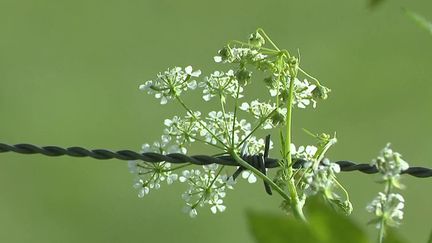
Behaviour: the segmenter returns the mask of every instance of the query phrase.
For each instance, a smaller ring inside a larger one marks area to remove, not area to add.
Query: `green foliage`
[[[311,229],[304,223],[298,221],[291,217],[287,217],[284,215],[271,215],[263,213],[249,212],[248,217],[251,231],[253,235],[258,243],[281,243],[285,242],[300,243],[302,242],[307,243],[318,242],[318,238],[313,233]]]
[[[316,198],[313,198],[308,205],[307,210],[309,223],[302,223],[284,215],[271,215],[260,213],[249,213],[248,217],[252,233],[258,243],[300,242],[305,243],[311,242],[318,243],[343,243],[347,242],[360,243],[368,242],[366,235],[360,227],[347,217],[334,211]]]
[[[432,243],[432,230],[431,232],[427,243]]]
[[[409,10],[404,10],[408,17],[409,17],[420,27],[426,30],[427,31],[432,35],[432,22],[428,21],[427,19],[420,15],[416,13]]]

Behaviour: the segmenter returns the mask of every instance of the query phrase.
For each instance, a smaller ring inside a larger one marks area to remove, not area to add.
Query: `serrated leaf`
[[[309,227],[305,224],[285,215],[273,215],[262,213],[252,212],[248,212],[248,219],[250,227],[251,232],[255,239],[257,243],[287,243],[285,242],[294,243],[315,243],[320,242],[314,235]]]
[[[422,28],[426,30],[431,34],[432,34],[432,22],[428,21],[427,19],[420,15],[414,12],[407,10],[405,10],[405,13],[418,25]]]

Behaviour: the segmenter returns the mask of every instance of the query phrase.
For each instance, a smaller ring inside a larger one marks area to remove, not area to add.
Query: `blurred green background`
[[[432,82],[431,55],[432,37],[403,14],[400,7],[405,7],[431,18],[432,1],[387,1],[372,12],[364,0],[302,1],[285,0],[251,1],[206,1],[80,0],[70,1],[38,0],[0,0],[0,141],[8,143],[32,143],[40,145],[83,146],[91,148],[126,149],[139,150],[142,143],[156,140],[161,133],[163,119],[173,116],[180,108],[174,104],[161,107],[153,98],[138,90],[138,85],[154,77],[156,73],[174,65],[186,66],[190,64],[207,72],[216,67],[211,58],[228,39],[244,39],[257,27],[263,27],[279,45],[293,51],[300,50],[303,67],[332,89],[330,99],[319,104],[315,112],[308,110],[295,112],[295,142],[302,145],[313,141],[301,131],[302,127],[319,132],[337,132],[339,142],[330,153],[333,159],[348,159],[368,163],[388,141],[413,165],[432,167],[430,153],[432,146],[431,108]],[[133,176],[128,172],[126,162],[113,160],[103,161],[63,157],[53,158],[34,155],[0,154],[0,242],[252,242],[245,217],[246,210],[277,212],[280,198],[267,196],[260,183],[251,186],[241,182],[227,197],[227,212],[215,216],[207,209],[200,211],[197,219],[191,219],[181,212],[183,185],[164,187],[139,200],[132,186]],[[405,177],[406,216],[400,233],[413,242],[425,242],[432,227],[432,212],[431,179],[417,179]],[[355,209],[353,217],[370,232],[371,238],[376,239],[373,226],[365,227],[370,216],[364,210],[365,206],[383,186],[375,184],[377,177],[352,172],[341,175],[341,180],[350,192]],[[207,150],[191,149],[191,154],[205,154]]]

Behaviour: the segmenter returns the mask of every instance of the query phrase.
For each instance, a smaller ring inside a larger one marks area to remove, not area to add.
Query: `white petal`
[[[193,90],[196,89],[197,85],[197,82],[194,80],[192,81],[187,84],[188,88]]]
[[[222,61],[222,57],[220,56],[214,56],[213,58],[216,63],[220,63]]]
[[[226,206],[224,205],[218,205],[217,207],[220,212],[224,212],[226,208]]]
[[[249,177],[251,173],[248,171],[246,170],[242,172],[242,178],[245,179]]]
[[[255,183],[257,181],[257,177],[256,179],[255,175],[251,174],[248,178],[248,182],[251,183]]]
[[[207,94],[202,97],[205,101],[209,101],[211,98],[211,94]]]
[[[277,90],[275,89],[270,89],[269,91],[271,96],[273,97],[277,95]]]
[[[186,67],[185,70],[186,74],[191,75],[192,71],[192,65],[191,67],[190,65]]]
[[[195,77],[199,77],[201,74],[202,73],[201,70],[198,70],[193,72],[192,71],[191,76]]]
[[[166,97],[161,97],[160,105],[161,104],[163,105],[168,103],[166,102],[168,101]]]
[[[244,102],[244,104],[243,102],[239,108],[244,111],[248,110],[250,106],[249,105],[248,103]]]

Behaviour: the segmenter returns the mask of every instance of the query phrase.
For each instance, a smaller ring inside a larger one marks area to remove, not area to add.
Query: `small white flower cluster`
[[[185,91],[189,89],[194,89],[197,87],[197,83],[195,80],[191,80],[192,77],[198,77],[202,74],[200,70],[194,71],[190,65],[183,70],[181,67],[176,67],[172,69],[169,69],[163,73],[159,73],[157,76],[157,79],[147,81],[146,83],[139,86],[139,89],[148,92],[148,94],[154,94],[156,98],[161,99],[159,104],[167,104],[168,100],[170,100],[181,94],[184,90]]]
[[[171,100],[177,101],[187,112],[185,116],[176,116],[164,120],[165,127],[160,141],[150,144],[143,144],[143,152],[168,153],[179,153],[186,154],[188,146],[197,141],[221,149],[225,153],[237,150],[243,145],[245,154],[255,155],[263,152],[265,145],[264,139],[257,139],[252,133],[259,129],[270,129],[286,123],[287,109],[282,106],[288,102],[290,80],[287,73],[291,74],[294,67],[298,72],[298,60],[287,53],[280,50],[270,41],[275,50],[261,47],[267,42],[261,33],[268,39],[262,30],[258,30],[249,37],[248,43],[235,41],[240,47],[226,45],[214,58],[215,62],[237,64],[237,69],[224,72],[220,71],[215,71],[202,80],[193,80],[201,75],[201,70],[195,70],[190,66],[185,68],[175,67],[158,74],[156,80],[150,80],[139,86],[140,89],[160,100],[160,104],[166,104]],[[197,208],[208,204],[212,213],[223,212],[226,208],[223,204],[226,189],[231,189],[234,182],[232,177],[221,175],[222,168],[218,169],[217,165],[207,165],[202,168],[185,170],[185,165],[173,167],[168,162],[152,163],[137,161],[129,162],[130,170],[138,177],[134,186],[138,189],[139,198],[145,196],[152,189],[160,189],[161,182],[165,181],[170,184],[177,180],[188,184],[188,189],[183,195],[186,205],[185,211],[192,217],[197,216]],[[244,88],[253,79],[249,66],[258,70],[268,73],[270,80],[264,80],[270,88],[270,95],[279,99],[272,98],[273,102],[261,102],[257,100],[242,103],[241,107],[235,107],[233,112],[228,109],[227,104],[231,104],[231,97],[234,105],[240,104],[238,99],[243,98]],[[316,85],[310,83],[306,80],[301,81],[296,78],[293,82],[293,105],[305,109],[308,105],[316,106],[315,98],[324,98],[329,91],[316,80]],[[329,163],[313,169],[310,173],[304,173],[304,177],[311,194],[321,191],[327,192],[332,185],[328,180],[339,171],[335,164]],[[221,111],[211,111],[206,115],[187,106],[180,96],[187,91],[198,88],[202,88],[202,97],[205,101],[209,101],[216,97],[220,101]],[[292,155],[311,163],[302,171],[307,171],[315,159],[316,147],[312,146],[291,148]],[[252,123],[238,117],[237,108],[247,112],[256,120]],[[243,171],[242,177],[252,184],[258,180],[251,171]],[[282,182],[286,185],[287,177]]]
[[[307,168],[311,167],[313,162],[315,159],[315,154],[317,151],[318,150],[317,147],[311,145],[303,146],[299,146],[297,150],[295,144],[291,144],[290,149],[292,157],[294,157],[306,161],[306,164],[303,164],[303,167]]]
[[[339,165],[330,161],[329,159],[325,158],[321,161],[315,169],[313,165],[316,161],[316,154],[318,150],[316,146],[300,146],[298,149],[291,143],[291,150],[292,156],[296,159],[300,159],[304,161],[302,168],[297,169],[300,171],[301,177],[298,185],[300,190],[299,189],[301,203],[304,204],[308,196],[309,197],[318,194],[322,195],[332,207],[348,215],[352,212],[352,205],[347,196],[346,195],[344,200],[338,193],[341,186],[337,181],[336,176],[341,170]]]
[[[217,63],[235,63],[242,62],[246,61],[250,63],[256,63],[262,61],[264,61],[267,57],[268,56],[261,53],[255,49],[240,47],[229,47],[227,46],[219,51],[217,56],[214,57],[214,61]]]
[[[409,168],[409,164],[401,158],[401,154],[395,152],[390,148],[390,144],[388,143],[385,148],[381,150],[378,157],[372,161],[371,165],[376,166],[379,171],[382,175],[384,180],[397,180],[400,176],[401,172]]]
[[[166,127],[164,130],[164,134],[178,146],[182,149],[182,153],[186,153],[186,149],[185,147],[191,143],[195,142],[198,135],[203,128],[199,121],[201,114],[198,110],[192,114],[188,112],[187,114],[183,119],[175,115],[172,119],[165,119],[164,124]]]
[[[226,96],[230,96],[236,98],[238,90],[238,98],[243,97],[242,93],[243,91],[243,87],[239,87],[239,83],[235,76],[234,70],[230,70],[225,73],[221,71],[216,71],[208,77],[206,77],[203,82],[198,83],[199,87],[203,88],[203,94],[202,98],[206,101],[210,100],[216,96],[222,98],[220,99],[225,99]]]
[[[244,119],[240,120],[234,119],[234,112],[228,112],[224,114],[222,111],[211,111],[205,119],[204,123],[206,128],[201,130],[200,135],[204,137],[204,140],[210,143],[215,144],[219,141],[223,144],[237,144],[245,137],[250,133],[252,129],[251,124]],[[253,139],[257,139],[251,135],[250,141],[251,139],[251,145],[253,148]],[[234,141],[232,141],[232,136],[234,136]]]
[[[397,193],[390,193],[387,197],[383,192],[379,192],[378,196],[366,207],[367,211],[374,214],[377,217],[369,222],[371,223],[375,223],[377,229],[379,229],[383,226],[382,224],[393,227],[396,227],[400,225],[403,218],[403,210],[405,201],[402,195]]]
[[[138,190],[138,197],[142,198],[148,194],[154,189],[159,189],[164,181],[169,185],[176,181],[187,183],[189,187],[182,197],[186,202],[185,210],[192,218],[198,214],[196,208],[209,205],[212,213],[222,212],[227,208],[223,203],[223,199],[226,194],[226,189],[232,189],[235,182],[232,177],[225,175],[220,175],[221,170],[217,171],[219,165],[213,164],[203,166],[203,170],[195,169],[182,171],[179,177],[174,171],[184,166],[180,166],[173,168],[169,162],[152,163],[143,161],[129,161],[128,166],[131,173],[135,174],[136,178],[133,187]],[[156,142],[150,145],[145,143],[141,152],[152,152],[164,154],[168,153],[183,152],[179,149],[168,150],[163,146],[167,146],[166,139],[161,142]]]
[[[129,171],[136,176],[134,186],[138,191],[138,196],[141,198],[148,194],[150,191],[150,189],[159,189],[161,185],[161,182],[166,181],[169,186],[171,184],[178,179],[178,175],[174,173],[171,167],[171,164],[166,162],[154,163],[147,162],[143,161],[129,161],[128,163]],[[162,154],[171,153],[178,153],[183,151],[179,146],[175,145],[168,145],[168,140],[166,136],[162,136],[161,141],[154,142],[153,144],[143,144],[141,153],[154,152]]]
[[[390,144],[387,144],[385,148],[381,150],[379,156],[370,164],[376,166],[381,175],[382,181],[385,185],[385,193],[379,192],[378,196],[366,207],[367,211],[374,214],[376,216],[370,223],[375,223],[377,228],[384,231],[383,227],[386,226],[396,227],[400,224],[403,218],[404,199],[401,194],[392,192],[393,188],[403,189],[403,186],[399,182],[401,172],[409,168],[409,164],[401,158],[401,154],[395,152],[390,148]]]
[[[340,167],[338,164],[330,162],[328,159],[324,159],[320,164],[316,170],[314,170],[310,167],[311,168],[310,172],[306,172],[304,179],[305,184],[304,191],[307,196],[315,195],[315,194],[320,193],[318,192],[331,194],[336,198],[340,197],[332,191],[336,186],[335,182],[333,179],[335,175],[340,172]]]
[[[313,91],[318,87],[315,85],[310,83],[305,79],[302,81],[296,78],[294,81],[294,92],[293,105],[295,105],[299,108],[305,108],[310,105],[312,104],[312,108],[316,108],[316,104],[315,97],[313,93]],[[284,87],[281,85],[277,86],[279,87],[274,87],[269,89],[270,95],[274,97],[278,95],[278,94],[282,94],[280,98],[284,98]],[[287,84],[288,87],[290,82],[289,78],[288,77]]]
[[[254,116],[258,121],[262,122],[262,129],[269,129],[274,128],[276,124],[284,123],[286,116],[287,108],[282,108],[276,109],[276,104],[272,103],[260,102],[257,99],[249,103],[245,102],[239,107],[242,110],[247,112]]]
[[[171,172],[171,164],[166,162],[156,163],[149,163],[141,161],[129,161],[129,166],[130,172],[136,174],[136,180],[135,178],[134,188],[138,190],[138,197],[142,198],[149,193],[151,189],[159,189],[163,181],[166,181],[169,186],[171,184],[178,179],[178,175]]]
[[[196,170],[184,170],[179,178],[179,182],[186,182],[190,187],[183,193],[182,198],[186,201],[186,205],[183,211],[193,218],[197,216],[197,207],[202,207],[205,205],[209,205],[212,213],[214,214],[225,211],[226,207],[223,203],[223,199],[226,195],[226,189],[233,189],[232,185],[235,183],[232,177],[228,177],[225,175],[219,176],[218,165],[214,164],[203,166],[204,171]]]

